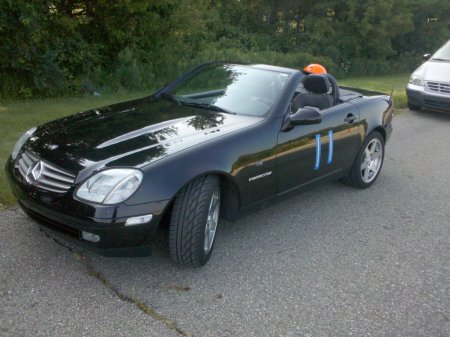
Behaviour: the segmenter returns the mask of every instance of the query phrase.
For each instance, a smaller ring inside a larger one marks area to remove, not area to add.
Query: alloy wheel
[[[373,138],[368,144],[364,152],[361,165],[361,178],[365,183],[369,183],[375,179],[381,167],[382,162],[383,158],[383,148],[381,142],[377,138]]]
[[[205,254],[208,254],[213,244],[219,219],[220,201],[220,194],[217,189],[212,195],[209,206],[207,220],[205,228],[204,250]]]

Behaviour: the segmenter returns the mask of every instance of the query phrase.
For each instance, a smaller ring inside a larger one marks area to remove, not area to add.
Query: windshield
[[[431,59],[433,60],[437,60],[450,61],[450,40],[445,44],[434,54],[433,55]]]
[[[164,96],[171,99],[175,102],[181,105],[186,105],[230,113],[234,114],[256,116],[264,116],[272,107],[279,96],[285,84],[289,74],[273,71],[253,68],[253,67],[241,65],[226,65],[221,64],[207,67],[203,69]]]

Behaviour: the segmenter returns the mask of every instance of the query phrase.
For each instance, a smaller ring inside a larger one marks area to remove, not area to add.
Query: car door
[[[301,186],[305,186],[309,183],[334,174],[338,174],[350,168],[361,144],[365,128],[360,124],[358,111],[351,103],[342,103],[320,112],[323,120],[318,124],[308,125],[298,125],[279,133],[277,148],[277,193],[282,193]]]

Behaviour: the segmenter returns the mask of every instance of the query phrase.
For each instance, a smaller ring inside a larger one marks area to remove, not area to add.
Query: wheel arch
[[[170,215],[172,211],[175,200],[181,190],[192,181],[208,175],[213,175],[219,177],[221,185],[222,203],[220,215],[221,218],[228,221],[234,221],[237,217],[238,212],[241,204],[241,193],[234,177],[227,173],[222,171],[211,171],[209,172],[205,172],[189,179],[185,184],[178,189],[164,210],[162,215],[160,224],[164,224],[170,220]]]
[[[386,143],[387,139],[387,132],[385,128],[383,126],[379,125],[380,126],[375,127],[371,132],[377,131],[378,132],[382,135],[384,143]]]

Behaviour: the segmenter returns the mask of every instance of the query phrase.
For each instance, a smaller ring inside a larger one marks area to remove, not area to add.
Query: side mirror
[[[423,60],[426,61],[430,59],[432,55],[427,53],[426,55],[425,53],[422,57]]]
[[[293,125],[306,125],[317,124],[321,123],[322,119],[322,117],[320,113],[316,110],[309,108],[300,108],[293,114],[289,116],[289,122]]]

